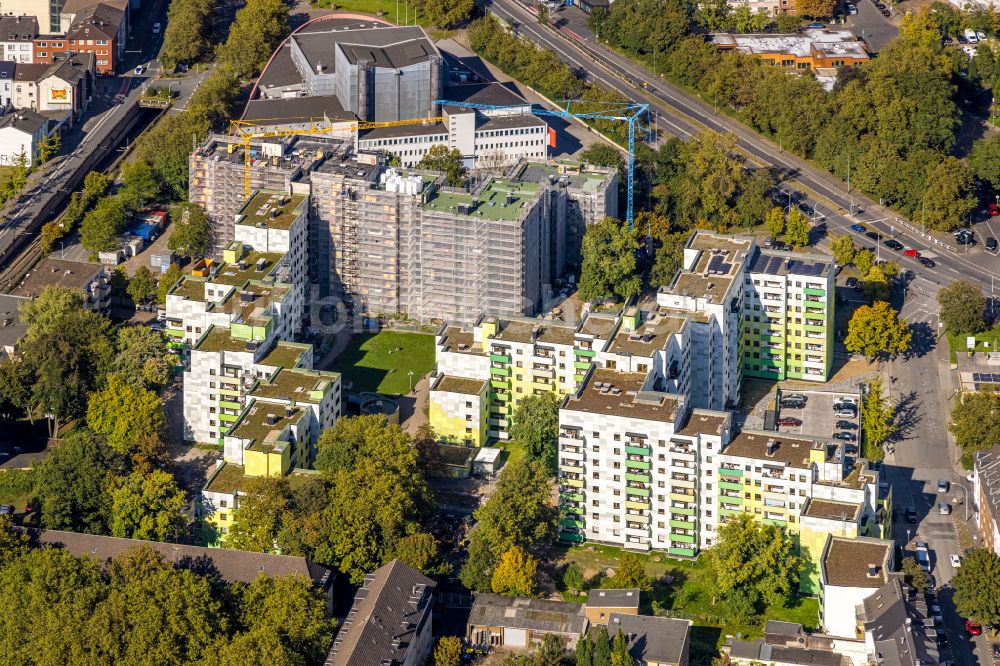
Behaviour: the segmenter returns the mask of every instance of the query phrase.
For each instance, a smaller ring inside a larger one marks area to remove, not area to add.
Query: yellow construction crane
[[[308,129],[254,131],[253,127],[258,129],[264,121],[281,119],[263,119],[256,121],[233,120],[230,124],[233,135],[241,137],[243,145],[244,159],[244,198],[249,198],[251,194],[251,159],[250,148],[252,140],[256,139],[302,135],[312,135],[347,131],[354,132],[371,129],[439,123],[445,121],[446,117],[426,117],[427,118],[391,121],[377,121],[339,120],[323,121],[323,126],[316,123],[313,118],[308,119],[309,125]]]

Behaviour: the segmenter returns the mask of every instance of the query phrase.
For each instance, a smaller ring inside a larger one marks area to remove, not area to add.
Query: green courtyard
[[[390,395],[405,395],[410,391],[411,371],[413,384],[430,372],[434,364],[434,336],[425,334],[400,332],[384,330],[376,334],[355,334],[349,345],[336,360],[330,369],[342,374],[346,386],[350,384],[352,392],[375,392]]]

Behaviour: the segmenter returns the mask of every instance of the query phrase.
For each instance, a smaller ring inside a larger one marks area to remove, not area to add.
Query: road
[[[824,214],[829,231],[852,236],[863,245],[871,243],[861,233],[850,231],[850,225],[859,223],[886,236],[893,236],[906,246],[933,257],[939,267],[927,270],[915,260],[893,252],[901,266],[944,285],[960,278],[976,282],[989,292],[992,278],[997,275],[997,258],[986,254],[978,246],[966,254],[948,250],[902,219],[898,214],[855,191],[848,193],[846,184],[824,171],[793,155],[784,152],[781,147],[679,88],[654,76],[650,71],[602,45],[591,37],[570,34],[552,27],[539,25],[535,16],[516,0],[482,0],[490,11],[517,28],[518,33],[557,55],[574,69],[636,101],[650,104],[657,129],[683,139],[688,139],[707,129],[735,135],[740,148],[752,163],[771,169],[785,179],[784,187],[797,191],[804,200]],[[639,88],[644,82],[654,82],[646,91]]]

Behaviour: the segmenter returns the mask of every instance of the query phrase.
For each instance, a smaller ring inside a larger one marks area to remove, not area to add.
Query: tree
[[[809,235],[810,227],[808,219],[795,207],[789,213],[786,227],[785,238],[788,243],[797,249],[809,245]]]
[[[368,415],[359,417],[339,419],[333,427],[323,430],[317,442],[316,469],[328,475],[341,471],[353,469],[360,460],[367,456],[393,454],[409,458],[407,451],[412,439],[397,425],[387,423],[384,419],[377,415]]]
[[[475,6],[474,0],[421,0],[419,6],[420,13],[432,24],[442,28],[450,28],[469,19]]]
[[[841,266],[845,266],[854,263],[855,256],[857,249],[852,239],[848,236],[841,236],[832,240],[830,244],[830,248],[833,253],[836,263]]]
[[[148,388],[158,388],[167,382],[171,367],[180,362],[176,356],[168,352],[164,335],[160,332],[146,326],[137,325],[120,327],[117,335],[113,368],[119,378],[136,386],[144,386]]]
[[[967,454],[990,448],[1000,441],[1000,395],[980,392],[962,396],[952,410],[949,431],[955,436],[957,445]]]
[[[614,666],[633,666],[633,661],[628,648],[628,642],[620,628],[619,629],[613,641],[611,655],[611,661]]]
[[[862,421],[862,432],[865,439],[864,452],[865,458],[875,461],[882,460],[884,456],[882,446],[896,431],[897,427],[893,420],[893,410],[888,400],[883,394],[883,388],[881,379],[876,378],[869,383],[861,411]]]
[[[555,393],[543,393],[535,395],[530,395],[522,399],[514,414],[513,422],[510,428],[510,435],[513,440],[523,445],[528,459],[542,461],[551,476],[555,476],[558,456],[559,408],[562,399]]]
[[[109,177],[103,173],[98,171],[92,171],[87,173],[84,179],[84,187],[82,200],[83,208],[86,209],[92,206],[107,193],[111,183]]]
[[[986,300],[980,288],[967,281],[959,280],[940,289],[937,295],[937,299],[940,307],[939,316],[946,329],[952,333],[973,335],[987,329],[987,324],[985,318]]]
[[[575,654],[576,660],[576,666],[593,666],[593,660],[594,644],[589,632],[584,632],[579,638],[577,642]]]
[[[445,173],[447,186],[460,187],[464,182],[466,170],[462,163],[462,155],[458,149],[449,149],[443,145],[436,145],[431,147],[418,164],[417,168]]]
[[[618,169],[622,169],[625,165],[625,161],[619,149],[609,144],[602,142],[595,142],[582,151],[579,156],[582,161],[595,166],[606,167],[612,167]]]
[[[121,459],[102,441],[94,435],[86,433],[75,433],[61,442],[38,467],[35,494],[32,504],[40,508],[41,522],[45,528],[97,534],[105,534],[111,502],[109,490],[114,474],[122,468]]]
[[[756,523],[751,515],[742,514],[719,528],[717,543],[710,550],[710,562],[719,593],[725,599],[743,598],[760,609],[763,605],[784,604],[798,587],[799,576],[803,568],[803,561],[795,552],[796,548],[792,538],[776,526]]]
[[[193,63],[201,60],[211,47],[210,37],[211,21],[214,15],[215,1],[185,0],[172,0],[169,7],[160,58],[168,68],[175,68],[178,63]]]
[[[562,581],[565,588],[573,594],[578,594],[583,591],[586,585],[586,581],[582,570],[576,562],[570,562],[564,571],[562,577]]]
[[[864,249],[854,253],[854,263],[859,273],[862,277],[868,274],[875,265],[876,259],[875,253],[868,249]]]
[[[543,638],[540,646],[534,656],[533,662],[537,666],[561,666],[566,655],[566,646],[561,637],[551,633],[546,633]]]
[[[503,553],[492,575],[491,588],[493,592],[507,596],[524,597],[534,596],[536,589],[535,577],[537,568],[537,561],[522,548],[516,546]]]
[[[654,236],[655,251],[654,262],[650,270],[649,281],[651,288],[669,285],[682,264],[683,258],[683,249],[687,242],[689,234],[682,232],[668,234],[659,237]]]
[[[872,306],[864,305],[856,310],[848,325],[848,334],[843,341],[848,351],[862,354],[871,360],[881,355],[892,356],[906,352],[909,348],[912,336],[907,321],[898,318],[898,314],[886,301],[877,301]]]
[[[209,217],[203,208],[196,204],[181,204],[174,212],[174,230],[168,241],[168,248],[184,256],[192,258],[206,256],[211,246],[211,225]]]
[[[433,666],[460,666],[462,658],[463,650],[462,640],[456,636],[442,636],[438,640],[433,653]]]
[[[258,552],[280,552],[279,535],[290,519],[290,506],[291,492],[288,480],[284,477],[257,477],[249,480],[238,507],[232,510],[233,522],[225,539],[224,547],[239,550]]]
[[[929,588],[930,584],[928,575],[913,556],[903,558],[901,569],[904,574],[905,582],[921,592]]]
[[[892,287],[885,269],[886,264],[876,264],[871,267],[865,275],[861,283],[861,287],[864,294],[873,301],[888,301],[892,293]]]
[[[418,533],[401,538],[394,546],[394,556],[407,565],[426,575],[441,575],[450,570],[449,566],[441,562],[439,556],[439,544],[432,534],[424,533]]]
[[[591,302],[618,299],[625,300],[639,293],[641,288],[641,280],[637,272],[636,252],[639,248],[639,243],[623,224],[614,218],[606,218],[599,223],[589,226],[584,234],[582,242],[582,264],[578,294],[581,300]]]
[[[217,59],[220,65],[228,66],[241,78],[249,78],[260,71],[269,59],[275,48],[289,32],[288,23],[289,10],[288,5],[280,0],[253,0],[237,11],[226,42],[217,51]]]
[[[294,663],[321,664],[327,655],[333,636],[334,621],[327,618],[324,599],[312,586],[312,581],[298,575],[284,576],[272,578],[260,574],[249,584],[239,590],[239,605],[238,622],[249,634],[273,633],[278,636],[283,647],[295,657]],[[246,661],[242,663],[262,663]]]
[[[474,513],[478,523],[471,535],[469,557],[460,574],[460,578],[467,587],[481,591],[489,590],[493,569],[500,555],[518,545],[532,555],[554,538],[559,511],[549,503],[550,481],[545,468],[537,461],[517,460],[506,465],[489,500]]]
[[[123,183],[118,195],[126,207],[131,210],[140,210],[148,203],[156,198],[160,191],[160,184],[151,165],[143,160],[133,160],[126,163],[122,168],[121,176]]]
[[[80,240],[83,247],[93,252],[116,250],[119,246],[119,238],[124,230],[126,221],[126,212],[121,199],[113,195],[102,199],[84,216],[80,229]]]
[[[921,221],[932,229],[948,231],[963,226],[967,217],[976,208],[975,184],[971,168],[964,162],[952,156],[948,156],[928,168],[927,184],[922,203]]]
[[[966,554],[963,564],[952,580],[954,591],[954,601],[957,609],[960,614],[982,625],[995,625],[1000,622],[1000,557],[989,549],[975,548]]]
[[[58,154],[61,149],[61,137],[59,131],[54,131],[50,134],[42,139],[40,146],[40,150],[38,160],[40,164],[46,162],[54,156]]]
[[[803,16],[813,18],[823,18],[830,17],[836,5],[836,0],[797,0],[795,7],[797,16]]]
[[[970,164],[976,177],[984,182],[996,192],[1000,192],[1000,134],[992,133],[983,138],[978,140],[973,144],[970,156]]]
[[[132,299],[134,303],[139,304],[144,302],[155,296],[157,292],[156,280],[149,268],[145,266],[140,266],[131,280],[129,280],[126,291]]]
[[[221,63],[213,71],[192,94],[188,103],[188,113],[190,117],[190,122],[199,127],[217,127],[225,123],[240,95],[240,78],[232,66],[226,63]]]
[[[601,625],[597,638],[594,643],[593,656],[592,662],[594,666],[612,666],[610,637],[609,636],[606,625]]]
[[[178,488],[172,475],[161,470],[137,470],[121,481],[116,489],[111,492],[111,508],[110,529],[112,536],[157,541],[169,541],[177,539],[184,531],[187,521],[182,511],[186,501],[183,491]]]
[[[614,589],[631,589],[636,588],[649,592],[652,588],[652,579],[646,574],[643,562],[637,555],[624,551],[619,558],[619,565],[615,575],[605,580],[602,587]]]
[[[785,233],[786,224],[784,214],[782,209],[778,207],[773,207],[768,212],[765,218],[765,225],[772,236],[777,237]]]
[[[93,431],[105,436],[109,445],[116,451],[123,454],[128,454],[140,439],[159,435],[165,424],[165,418],[160,397],[154,392],[143,387],[130,384],[115,373],[108,377],[107,387],[90,396],[87,411],[87,424]]]
[[[157,294],[159,304],[165,304],[167,293],[182,277],[183,273],[178,265],[172,263],[161,275],[158,281]]]

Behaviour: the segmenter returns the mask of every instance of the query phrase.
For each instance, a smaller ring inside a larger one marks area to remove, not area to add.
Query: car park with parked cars
[[[856,440],[856,436],[852,433],[848,432],[836,432],[831,436],[835,439],[848,442],[853,442]]]

